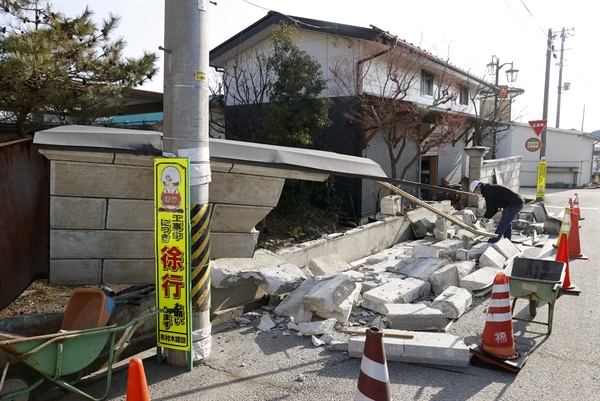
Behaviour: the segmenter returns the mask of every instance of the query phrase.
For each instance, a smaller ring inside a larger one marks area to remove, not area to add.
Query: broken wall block
[[[458,267],[454,264],[447,264],[438,270],[432,273],[429,277],[429,281],[431,284],[433,293],[437,295],[441,294],[445,290],[449,287],[453,286],[457,287],[460,285],[458,271]]]
[[[352,268],[350,264],[343,260],[336,254],[330,254],[321,257],[317,257],[310,260],[307,266],[314,276],[319,276],[331,274],[335,274],[343,272]]]
[[[368,291],[363,294],[363,299],[362,306],[367,309],[383,314],[387,314],[387,309],[386,304],[401,303],[410,303],[420,298],[422,293],[426,291],[430,291],[430,283],[419,280],[412,280],[406,279],[404,280],[394,280]]]
[[[317,311],[323,311],[332,312],[355,291],[357,285],[348,275],[340,274],[331,277],[327,277],[320,281],[304,296],[303,301],[304,305],[308,310]]]
[[[445,265],[449,263],[446,259],[440,258],[406,258],[401,260],[393,267],[388,267],[388,271],[404,275],[410,277],[418,278],[422,280],[428,280],[430,275]]]
[[[497,273],[502,270],[498,269],[489,267],[485,267],[477,270],[461,279],[460,282],[460,286],[465,289],[472,293],[477,293],[483,289],[491,286],[497,274]]]
[[[387,320],[392,329],[407,330],[443,330],[448,323],[441,310],[432,308],[422,304],[387,304]]]
[[[482,254],[479,259],[479,267],[491,267],[501,269],[503,268],[506,262],[506,258],[500,253],[492,246],[490,246]]]
[[[438,309],[443,312],[444,316],[449,319],[457,319],[465,313],[472,303],[472,295],[467,289],[451,286],[445,290],[442,294],[435,298],[430,307],[433,308]]]
[[[521,254],[520,249],[507,238],[502,238],[497,242],[493,244],[493,248],[501,254],[505,259],[509,259],[518,255]]]

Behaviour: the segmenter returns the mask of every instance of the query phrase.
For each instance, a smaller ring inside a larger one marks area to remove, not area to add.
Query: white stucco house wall
[[[210,65],[220,71],[231,72],[236,62],[252,59],[258,53],[271,47],[271,30],[282,21],[291,25],[297,23],[299,28],[298,47],[312,56],[320,63],[324,78],[328,80],[328,86],[320,95],[334,101],[329,116],[333,123],[325,132],[324,141],[328,149],[340,153],[371,158],[381,165],[385,172],[391,177],[391,169],[387,149],[382,138],[378,135],[367,141],[368,132],[357,124],[350,124],[344,114],[347,106],[343,101],[345,96],[336,85],[333,72],[341,59],[348,59],[361,54],[360,50],[383,37],[390,46],[403,46],[408,53],[417,54],[421,61],[412,65],[415,79],[403,100],[424,105],[431,105],[433,101],[432,93],[438,91],[440,82],[451,83],[448,87],[457,94],[455,99],[443,105],[443,112],[447,109],[475,118],[475,108],[469,96],[480,91],[482,87],[494,90],[493,85],[419,48],[375,27],[367,28],[305,18],[288,16],[270,11],[266,16],[210,51]],[[460,183],[461,178],[468,175],[468,159],[462,149],[471,145],[465,140],[470,135],[465,135],[453,145],[432,149],[409,171],[405,179],[439,185],[442,179],[454,184]],[[377,212],[379,198],[387,194],[371,182],[364,180],[348,179],[335,182],[339,193],[347,193],[352,200],[353,213],[361,217],[373,215]],[[362,86],[355,89],[377,95],[383,89],[371,80],[362,79]],[[376,57],[371,60],[355,59],[357,69],[363,67],[368,60],[371,72],[383,67]],[[399,164],[399,173],[404,165],[415,155],[416,149],[415,145],[407,147]],[[225,107],[236,106],[235,95],[225,93]],[[269,102],[265,95],[260,102]]]

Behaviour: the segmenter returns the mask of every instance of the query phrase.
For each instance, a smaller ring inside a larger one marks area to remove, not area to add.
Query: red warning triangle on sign
[[[529,121],[530,126],[532,127],[536,134],[537,135],[539,136],[546,125],[547,124],[547,120],[536,120],[532,121]]]

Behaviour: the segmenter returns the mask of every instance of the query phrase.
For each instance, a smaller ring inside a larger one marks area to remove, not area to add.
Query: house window
[[[463,86],[461,86],[459,90],[459,103],[462,105],[468,105],[469,101],[469,91],[467,87]]]
[[[421,81],[421,95],[423,96],[427,95],[428,96],[433,96],[434,84],[434,74],[424,70],[422,70]]]

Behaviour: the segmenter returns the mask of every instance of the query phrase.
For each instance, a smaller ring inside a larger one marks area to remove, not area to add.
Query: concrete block
[[[407,330],[443,330],[448,323],[441,310],[428,307],[422,304],[387,304],[387,320],[392,329]]]
[[[216,232],[211,230],[210,246],[211,258],[217,259],[222,258],[251,258],[254,254],[259,234],[256,230],[246,233]],[[231,245],[235,243],[235,247]]]
[[[155,269],[155,263],[154,259],[107,259],[103,261],[102,276],[102,282],[109,284],[152,284],[156,282]]]
[[[431,246],[422,245],[418,245],[413,248],[412,258],[439,258],[440,251],[437,249]]]
[[[501,254],[492,246],[486,249],[479,259],[479,267],[491,267],[499,269],[503,268],[506,262],[506,258]]]
[[[460,367],[464,367],[468,366],[470,359],[470,353],[468,347],[461,338],[445,333],[432,333],[412,331],[386,330],[387,333],[394,333],[411,334],[415,337],[411,339],[404,339],[396,337],[384,336],[383,340],[387,361],[396,361],[408,363],[413,363]],[[361,335],[359,336],[351,336],[349,339],[348,352],[351,357],[358,358],[362,358],[364,351],[366,336]]]
[[[468,290],[454,286],[452,286],[447,288],[444,292],[435,298],[430,307],[441,310],[446,318],[451,319],[458,319],[470,306],[472,302],[472,295]]]
[[[429,280],[429,276],[434,272],[438,270],[443,266],[449,263],[447,260],[440,258],[406,258],[401,260],[392,268],[388,268],[389,271],[411,277],[418,278],[422,280]]]
[[[426,218],[422,218],[413,222],[411,222],[411,227],[416,238],[422,238],[426,236],[427,236],[428,231],[433,230],[433,224],[430,220]]]
[[[383,314],[387,314],[387,304],[402,303],[410,303],[420,298],[422,293],[430,289],[430,283],[419,280],[412,280],[406,279],[404,280],[392,280],[387,283],[363,293],[363,299],[362,306],[367,309]]]
[[[346,323],[348,320],[355,304],[357,301],[360,295],[362,287],[361,283],[357,283],[354,291],[345,299],[332,311],[323,310],[323,309],[313,311],[315,314],[325,319],[332,318],[336,319],[337,322],[342,323]]]
[[[487,248],[491,246],[491,244],[486,242],[481,242],[481,243],[474,245],[469,251],[469,259],[472,260],[478,260]]]
[[[397,195],[390,195],[382,198],[380,202],[380,213],[384,215],[389,215],[394,216],[402,212],[402,200],[401,196]]]
[[[62,259],[50,259],[50,266],[49,285],[97,285],[101,284],[101,276],[102,260],[84,260]]]
[[[259,222],[272,210],[272,206],[252,206],[240,205],[218,204],[214,204],[211,219],[211,231],[228,232],[250,232],[255,226]]]
[[[492,285],[495,278],[500,269],[493,268],[489,267],[485,267],[477,270],[461,279],[460,282],[460,286],[465,289],[472,293],[476,293]]]
[[[225,288],[235,286],[254,281],[262,288],[266,290],[265,286],[272,290],[279,286],[284,285],[285,280],[291,280],[293,283],[287,293],[298,287],[305,277],[299,268],[288,263],[270,252],[257,253],[253,258],[223,258],[210,261],[211,271],[211,285],[216,288]],[[275,277],[271,282],[270,277],[277,274],[280,268],[283,276],[279,278]],[[258,272],[264,272],[259,275]]]
[[[109,164],[55,161],[51,170],[51,195],[76,196],[102,198],[153,199],[153,168]]]
[[[106,199],[74,197],[50,196],[50,227],[53,229],[103,229],[106,219],[106,213],[107,203]]]
[[[241,274],[253,278],[258,286],[264,290],[270,295],[280,295],[288,293],[296,288],[305,280],[305,276],[301,269],[296,266],[282,260],[275,264],[271,264],[260,268],[259,270],[247,271]]]
[[[316,277],[314,278],[309,278],[305,280],[294,290],[285,297],[273,311],[278,315],[291,317],[296,315],[298,311],[304,309],[304,305],[303,300],[305,295],[318,283],[323,279],[320,277]]]
[[[50,235],[50,257],[53,259],[101,259],[105,258],[114,259],[123,259],[130,258],[149,259],[154,257],[154,236],[152,231],[116,231],[94,230],[51,230]]]
[[[512,258],[521,254],[521,250],[507,238],[502,238],[497,242],[493,244],[493,248],[497,251],[506,259]]]
[[[463,241],[458,239],[446,239],[446,240],[435,243],[430,246],[437,249],[440,251],[440,255],[445,255],[453,259],[455,258],[457,250],[463,247]]]
[[[339,274],[331,277],[327,277],[317,283],[304,297],[303,301],[306,308],[317,313],[332,312],[356,290],[357,284],[349,277],[343,274]]]
[[[316,335],[325,334],[332,331],[336,323],[336,320],[332,318],[333,319],[327,319],[322,321],[308,322],[298,324],[299,332],[302,335]]]
[[[154,231],[154,205],[153,201],[147,200],[108,199],[107,222],[107,229],[122,230],[129,230]]]
[[[350,264],[343,260],[336,254],[331,254],[311,259],[307,266],[314,276],[318,276],[332,274],[336,274],[341,273],[352,268]]]
[[[475,271],[476,267],[476,262],[474,261],[462,261],[460,262],[454,263],[457,267],[459,278],[459,280],[465,277]]]
[[[460,282],[459,283],[458,267],[454,264],[447,264],[431,274],[429,277],[429,281],[431,284],[434,294],[438,295],[445,291],[449,287],[453,286],[458,287]]]
[[[455,260],[464,261],[470,260],[469,259],[469,250],[460,248],[462,249],[457,249],[455,256]]]
[[[285,179],[280,178],[216,172],[212,174],[212,182],[218,182],[220,185],[211,185],[209,193],[209,199],[210,203],[237,204],[260,206],[268,206],[273,207],[277,205]]]

